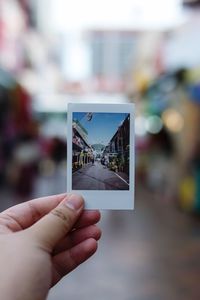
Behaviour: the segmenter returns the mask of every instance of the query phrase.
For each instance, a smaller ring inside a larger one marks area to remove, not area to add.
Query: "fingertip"
[[[98,242],[102,236],[102,232],[100,228],[98,228],[99,230],[97,240]]]
[[[84,251],[90,256],[92,255],[97,251],[98,245],[97,241],[93,238],[90,238],[88,239],[83,242],[84,243],[83,247],[84,245]]]
[[[77,222],[75,226],[75,228],[79,228],[84,227],[98,223],[100,221],[101,215],[99,211],[97,210],[84,210],[80,218]]]
[[[97,241],[101,238],[102,234],[102,232],[100,228],[98,226],[94,225],[92,226],[93,228],[93,237],[91,238],[93,238]]]
[[[99,210],[94,210],[96,211],[93,211],[94,216],[96,220],[96,223],[100,221],[101,217],[101,214]]]
[[[95,215],[98,220],[100,220],[101,216],[101,214],[99,210],[88,210],[88,212],[93,213]]]
[[[75,210],[80,211],[78,210],[83,209],[84,205],[84,200],[82,196],[78,194],[69,194],[63,202],[67,207],[73,210]]]
[[[67,197],[70,198],[77,198],[84,202],[85,202],[85,201],[82,195],[78,193],[71,193],[67,194]]]

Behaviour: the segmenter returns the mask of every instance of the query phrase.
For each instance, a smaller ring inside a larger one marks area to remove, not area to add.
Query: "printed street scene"
[[[130,133],[130,115],[127,113],[80,113],[73,112],[73,122],[72,126],[73,134],[72,157],[72,190],[129,190],[129,179]]]

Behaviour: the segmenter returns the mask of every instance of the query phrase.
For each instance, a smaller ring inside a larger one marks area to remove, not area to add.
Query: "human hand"
[[[59,281],[64,276],[90,257],[97,250],[97,241],[100,237],[101,233],[100,229],[94,224],[98,222],[100,218],[100,211],[83,211],[84,203],[83,199],[77,195],[57,195],[33,200],[17,205],[6,210],[0,214],[0,291],[1,299],[6,300],[42,300],[46,299],[49,289]]]

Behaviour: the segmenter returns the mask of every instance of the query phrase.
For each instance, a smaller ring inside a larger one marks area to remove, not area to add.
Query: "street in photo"
[[[129,190],[129,179],[130,137],[130,113],[94,112],[73,112],[72,115],[72,189],[75,190]]]

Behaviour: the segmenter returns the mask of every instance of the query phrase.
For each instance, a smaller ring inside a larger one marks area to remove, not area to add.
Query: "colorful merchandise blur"
[[[5,186],[6,185],[13,188],[18,195],[23,197],[31,194],[33,181],[37,171],[37,164],[39,156],[38,135],[38,124],[34,119],[31,112],[31,99],[29,95],[11,75],[1,69],[0,70],[0,104],[1,108],[0,113],[0,137],[1,135],[0,144],[0,184]]]
[[[186,211],[200,213],[200,166],[199,162],[200,156],[200,138],[199,134],[200,126],[200,78],[198,70],[179,69],[173,72],[163,73],[147,83],[139,92],[137,96],[140,108],[140,115],[136,119],[136,144],[138,155],[138,163],[137,170],[139,178],[148,186],[158,199],[162,199],[162,201],[171,202],[178,204],[180,208]]]
[[[66,141],[53,134],[49,136],[41,134],[41,127],[42,123],[41,116],[34,111],[33,106],[33,101],[38,85],[40,88],[40,72],[37,70],[44,68],[48,55],[43,55],[42,47],[45,42],[39,43],[40,36],[37,32],[36,26],[37,12],[37,3],[26,0],[1,0],[0,3],[0,186],[1,192],[5,190],[6,193],[14,193],[14,198],[19,197],[19,201],[27,200],[34,193],[35,187],[35,182],[40,174],[47,177],[51,175],[57,164],[62,160],[66,158]],[[45,60],[41,60],[41,55]]]
[[[40,122],[37,115],[32,111],[32,101],[31,97],[25,89],[8,73],[0,69],[0,138],[0,186],[14,192],[19,198],[19,201],[31,197],[34,190],[34,186],[37,176],[52,176],[57,166],[66,160],[66,141],[56,136],[46,137],[40,133]]]

